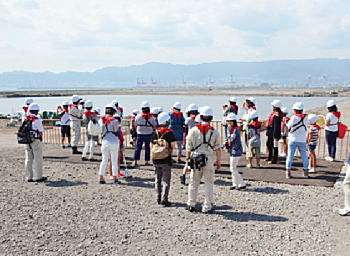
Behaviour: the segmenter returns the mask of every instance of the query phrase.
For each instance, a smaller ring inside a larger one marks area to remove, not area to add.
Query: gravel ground
[[[47,183],[24,183],[24,149],[16,144],[6,145],[2,143],[0,165],[1,182],[0,191],[0,255],[199,255],[348,255],[350,242],[344,230],[350,228],[350,218],[340,217],[335,213],[342,204],[343,198],[340,188],[329,188],[280,184],[260,182],[249,182],[248,191],[229,191],[230,180],[217,179],[215,183],[215,197],[216,211],[211,214],[191,213],[185,210],[185,204],[187,200],[187,187],[180,186],[177,172],[173,174],[170,200],[174,203],[173,207],[164,208],[157,205],[154,187],[153,171],[132,171],[135,178],[132,182],[123,181],[121,185],[97,185],[97,167],[93,166],[44,161],[44,174],[50,177]],[[200,188],[199,202],[203,202],[203,187]]]

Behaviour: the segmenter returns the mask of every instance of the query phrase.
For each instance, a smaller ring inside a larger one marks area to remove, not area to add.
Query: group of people
[[[318,116],[304,113],[304,105],[300,102],[296,102],[293,106],[293,114],[288,118],[288,110],[282,107],[281,101],[275,100],[271,103],[272,110],[265,123],[261,122],[256,106],[256,100],[252,97],[247,98],[242,105],[244,116],[239,120],[237,100],[234,96],[229,98],[229,104],[223,104],[223,121],[225,142],[223,146],[219,132],[210,125],[213,119],[213,110],[208,106],[198,107],[194,104],[189,105],[183,115],[181,103],[175,102],[169,112],[164,112],[161,107],[151,108],[149,102],[143,101],[139,110],[135,109],[130,117],[130,133],[135,150],[133,166],[137,169],[144,144],[145,152],[145,165],[151,165],[151,159],[155,168],[155,185],[157,193],[157,203],[166,206],[170,206],[169,197],[172,163],[184,164],[183,172],[180,177],[181,183],[186,184],[186,175],[190,172],[190,179],[188,189],[188,211],[195,211],[196,200],[200,181],[204,178],[204,201],[202,212],[207,213],[213,209],[213,187],[215,170],[220,168],[222,149],[226,149],[230,156],[230,169],[232,176],[232,185],[230,189],[241,190],[246,188],[246,184],[237,169],[238,163],[245,149],[249,168],[253,168],[253,158],[256,158],[256,167],[260,169],[261,141],[261,133],[266,129],[268,155],[267,162],[271,164],[277,164],[280,156],[286,156],[286,178],[291,179],[291,168],[295,152],[298,147],[303,163],[303,177],[308,178],[308,172],[316,172],[316,157],[315,153],[320,128],[317,124]],[[123,109],[116,100],[105,106],[104,115],[99,108],[94,108],[93,102],[74,95],[70,102],[65,101],[57,109],[61,122],[62,147],[65,148],[65,137],[74,154],[81,154],[77,148],[81,134],[81,124],[86,125],[86,142],[82,154],[82,161],[97,161],[94,157],[94,148],[101,138],[102,159],[99,170],[98,183],[105,184],[104,175],[109,162],[109,175],[115,184],[120,184],[118,177],[124,176],[120,172],[120,163],[123,156],[124,142],[124,136],[122,131]],[[42,176],[42,134],[44,130],[39,114],[39,106],[30,99],[26,99],[23,109],[25,120],[30,120],[33,132],[33,142],[26,146],[26,165],[27,181],[43,181],[47,178]],[[326,138],[328,146],[329,155],[326,161],[334,161],[336,153],[336,143],[340,113],[337,109],[336,102],[330,99],[327,103],[328,113],[325,119]],[[185,161],[182,160],[182,149],[186,150]],[[176,150],[177,159],[173,160],[172,155]],[[279,153],[279,145],[282,141],[282,149]],[[240,139],[243,132],[244,142]],[[350,209],[345,213],[350,215]],[[32,167],[34,161],[34,175]],[[72,131],[72,140],[69,132]]]

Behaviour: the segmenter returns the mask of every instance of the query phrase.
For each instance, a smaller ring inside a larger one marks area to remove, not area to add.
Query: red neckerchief
[[[62,111],[65,112],[67,112],[68,114],[69,110],[68,109],[64,109],[63,107]]]
[[[130,118],[130,120],[134,120],[135,118],[136,117],[132,115],[128,118]]]
[[[174,132],[173,131],[172,129],[168,129],[167,127],[159,127],[157,128],[156,129],[156,130],[159,134],[161,136],[170,132]]]
[[[273,124],[273,120],[275,116],[278,116],[278,113],[274,112],[271,112],[268,117],[268,120],[266,122],[266,127],[268,127],[268,126]]]
[[[157,120],[158,119],[158,115],[157,114],[153,114],[153,117]]]
[[[235,129],[241,130],[240,129],[240,127],[238,126],[233,126],[235,127],[231,127],[229,131],[231,136],[231,133],[232,135]]]
[[[70,104],[72,105],[69,105],[70,110],[71,109],[75,107],[78,108],[78,105],[74,104]]]
[[[26,114],[28,110],[28,107],[27,106],[23,106],[22,109],[23,109]]]
[[[123,108],[118,106],[117,108],[116,106],[116,109],[122,112],[123,112]]]
[[[248,110],[252,109],[256,110],[256,107],[252,106],[247,108],[249,109]]]
[[[199,129],[202,134],[206,135],[208,131],[213,129],[213,127],[212,127],[208,124],[196,124],[195,126]]]
[[[191,119],[195,120],[196,116],[195,114],[191,114],[190,117]]]
[[[147,120],[151,120],[149,119],[153,116],[152,115],[151,113],[143,113],[142,111],[141,116]]]
[[[314,127],[318,129],[319,130],[322,128],[318,125],[316,124],[311,124],[311,127]]]
[[[27,115],[26,116],[27,121],[28,120],[32,120],[33,121],[38,119],[39,118],[34,115],[30,114],[29,114]]]
[[[171,114],[177,119],[178,119],[184,114],[182,112],[178,112],[172,111]]]
[[[341,115],[341,113],[339,112],[331,111],[333,112],[329,112],[331,113],[339,119]]]
[[[230,107],[234,109],[236,112],[237,110],[237,106],[235,105],[230,105]]]
[[[87,118],[90,118],[93,113],[91,112],[93,111],[88,110],[83,113]]]
[[[294,115],[300,118],[303,119],[308,115],[306,114],[296,114]]]
[[[256,121],[249,123],[248,126],[252,126],[253,128],[257,129],[261,128],[262,122]]]
[[[113,120],[117,120],[113,117],[109,116],[102,116],[101,118],[104,124],[106,125],[110,124]]]

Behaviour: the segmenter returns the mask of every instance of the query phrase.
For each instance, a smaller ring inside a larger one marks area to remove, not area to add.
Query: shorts
[[[317,145],[308,145],[309,151],[314,151],[316,149]]]
[[[247,156],[248,157],[254,157],[258,159],[260,158],[260,147],[248,147]]]
[[[71,137],[71,133],[70,126],[64,125],[65,126],[61,126],[61,137]]]

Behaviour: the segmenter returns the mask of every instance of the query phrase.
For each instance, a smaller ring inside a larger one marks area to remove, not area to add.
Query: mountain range
[[[331,81],[335,83],[348,83],[350,80],[350,59],[307,59],[305,60],[279,60],[255,62],[221,62],[205,63],[193,65],[185,65],[166,63],[152,62],[141,65],[133,65],[125,67],[107,67],[99,69],[93,72],[72,72],[70,71],[58,73],[48,72],[35,72],[17,71],[0,73],[0,87],[17,89],[22,88],[101,88],[99,89],[117,87],[130,88],[138,85],[145,86],[151,84],[160,87],[171,87],[183,84],[190,84],[198,86],[204,86],[208,84],[214,84],[223,85],[235,82],[246,83],[254,83],[258,84],[263,83],[290,84],[295,83],[306,84],[322,80]]]

